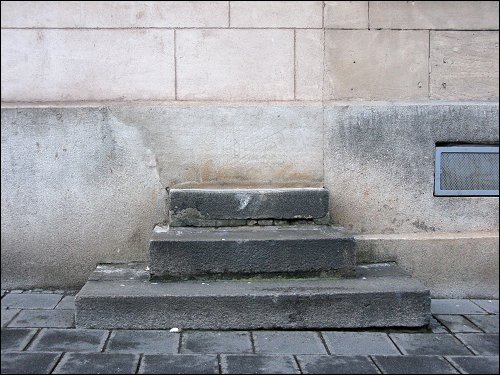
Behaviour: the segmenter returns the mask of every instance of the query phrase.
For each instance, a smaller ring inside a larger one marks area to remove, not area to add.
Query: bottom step
[[[76,324],[78,328],[121,329],[164,329],[175,327],[186,329],[266,329],[283,328],[288,329],[333,328],[404,327],[420,327],[428,325],[430,320],[430,292],[419,282],[407,276],[393,263],[358,266],[356,278],[336,279],[255,279],[216,281],[150,282],[145,263],[99,265],[76,297]]]

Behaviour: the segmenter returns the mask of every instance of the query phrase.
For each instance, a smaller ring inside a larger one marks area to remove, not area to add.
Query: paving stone
[[[75,352],[100,352],[104,345],[106,339],[108,335],[108,331],[104,330],[72,329],[43,329],[28,350],[41,351],[52,351]]]
[[[297,331],[293,332],[279,331],[257,331],[259,332],[252,332],[254,340],[256,353],[290,354],[328,354],[317,332],[309,332]]]
[[[1,326],[2,328],[6,326],[14,317],[18,312],[19,314],[20,309],[1,309]]]
[[[406,355],[471,355],[471,352],[457,339],[453,335],[449,334],[405,333],[393,333],[389,335],[402,352]]]
[[[249,332],[206,332],[201,331],[197,332],[193,332],[185,333],[182,338],[181,349],[181,353],[252,353],[252,346]]]
[[[332,354],[345,355],[399,355],[400,353],[396,347],[385,333],[357,332],[323,332],[323,336],[329,349]]]
[[[499,312],[499,300],[478,300],[476,299],[471,301],[485,310],[489,313],[494,314],[498,314]]]
[[[58,309],[74,310],[75,308],[75,297],[73,296],[65,296],[58,304],[55,308]]]
[[[74,310],[22,310],[9,325],[9,327],[21,327],[44,328],[70,328],[74,327]]]
[[[1,331],[1,350],[23,350],[37,332],[35,329],[26,329],[18,328],[20,329],[12,328],[2,328]]]
[[[459,373],[442,357],[429,355],[421,356],[407,355],[409,356],[376,356],[372,357],[375,362],[384,374],[455,374]]]
[[[163,330],[114,330],[111,334],[106,350],[108,352],[140,353],[159,354],[167,353],[176,354],[178,351],[180,335],[177,333],[173,333]]]
[[[499,334],[473,333],[469,333],[467,334],[457,334],[456,337],[465,344],[466,344],[469,349],[471,349],[474,354],[479,355],[489,355],[491,356],[498,355],[499,351]]]
[[[482,331],[461,315],[436,315],[436,318],[444,325],[453,333],[462,333],[466,332],[470,333],[473,332],[477,333]],[[478,316],[483,316],[482,314]],[[474,316],[476,315],[471,315]]]
[[[447,358],[461,373],[466,374],[499,374],[499,356],[448,356]]]
[[[1,374],[49,374],[56,364],[62,353],[43,353],[21,352],[3,352],[1,355]]]
[[[59,302],[63,296],[60,294],[7,294],[1,301],[1,308],[10,308],[33,309],[53,309]]]
[[[268,355],[221,355],[221,366],[223,374],[287,374],[300,373],[300,371],[293,357],[294,356]]]
[[[499,333],[499,315],[466,315],[465,317],[468,319],[486,333]]]
[[[449,332],[444,325],[440,324],[442,323],[437,320],[433,316],[430,321],[430,328],[432,332],[433,333],[438,334],[443,333],[447,333]]]
[[[297,359],[303,373],[308,374],[378,374],[379,372],[368,356],[345,356],[309,355],[297,355]]]
[[[55,374],[131,374],[135,373],[139,359],[139,354],[101,353],[66,353],[63,357],[53,372]]]
[[[447,315],[478,314],[486,314],[486,312],[478,306],[469,300],[461,299],[433,299],[431,302],[431,313],[441,315]]]
[[[144,355],[138,373],[143,374],[202,374],[219,374],[217,355],[183,355],[173,354],[171,355]]]

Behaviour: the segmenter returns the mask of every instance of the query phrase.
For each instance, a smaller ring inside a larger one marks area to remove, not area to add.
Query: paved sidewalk
[[[173,333],[166,330],[91,330],[74,328],[74,293],[59,291],[2,291],[1,308],[1,373],[124,373],[209,373],[213,374],[248,373],[382,373],[386,374],[423,373],[499,373],[499,300],[432,300],[433,320],[431,330],[421,330],[319,331],[188,331]]]

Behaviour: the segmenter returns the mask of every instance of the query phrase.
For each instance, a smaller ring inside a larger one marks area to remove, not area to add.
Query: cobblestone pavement
[[[121,373],[125,374],[142,373],[305,373],[382,373],[386,374],[421,373],[499,373],[499,300],[432,300],[433,318],[431,328],[427,330],[313,331],[187,331],[175,333],[164,330],[100,330],[74,329],[74,292],[33,290],[29,291],[2,291],[1,308],[1,373],[10,373]]]

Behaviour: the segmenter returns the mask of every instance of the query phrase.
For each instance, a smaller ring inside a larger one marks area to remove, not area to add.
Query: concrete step
[[[360,268],[360,276],[355,278],[337,279],[320,278],[300,279],[239,280],[206,282],[196,281],[150,283],[145,264],[117,264],[113,265],[100,265],[76,297],[76,327],[81,328],[120,329],[165,329],[175,327],[186,329],[266,329],[284,328],[288,329],[396,327],[420,327],[428,325],[430,320],[430,293],[421,283],[405,275],[392,264],[365,265]]]
[[[310,219],[319,219],[327,217],[329,202],[328,190],[321,188],[290,188],[286,189],[173,189],[169,190],[170,208],[170,218],[172,226],[217,226],[219,220],[231,225],[234,221],[238,225],[246,225],[241,222],[250,219],[258,220],[263,219],[289,220]]]
[[[183,227],[169,228],[156,226],[150,241],[150,263],[152,279],[160,279],[181,280],[207,278],[236,278],[252,276],[275,276],[291,274],[306,276],[348,276],[354,273],[356,261],[355,243],[352,236],[339,227],[308,225],[304,226],[270,227],[204,228]]]

